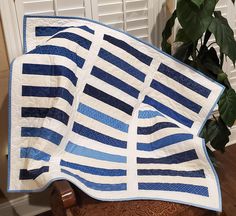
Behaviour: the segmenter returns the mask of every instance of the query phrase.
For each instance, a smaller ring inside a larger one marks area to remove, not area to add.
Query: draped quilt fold
[[[66,179],[94,198],[102,200],[118,200],[149,199],[166,200],[221,211],[221,195],[217,175],[207,155],[204,141],[198,136],[205,122],[211,113],[224,89],[221,85],[211,80],[200,73],[177,61],[154,47],[127,34],[94,21],[81,18],[51,17],[35,17],[27,16],[24,21],[24,38],[25,54],[15,59],[11,66],[9,117],[9,191],[33,192],[43,190],[52,182],[58,179]]]

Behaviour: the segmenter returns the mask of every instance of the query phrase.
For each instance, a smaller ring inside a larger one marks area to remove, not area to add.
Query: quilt
[[[199,137],[199,133],[211,113],[224,89],[221,85],[206,77],[201,73],[172,58],[155,47],[128,34],[95,21],[82,18],[58,17],[41,17],[25,16],[24,21],[24,54],[14,60],[11,66],[11,74],[9,94],[9,162],[8,191],[13,192],[35,192],[43,190],[56,180],[66,179],[95,199],[108,201],[146,199],[177,202],[217,211],[221,211],[221,194],[217,175],[208,157],[203,139]]]

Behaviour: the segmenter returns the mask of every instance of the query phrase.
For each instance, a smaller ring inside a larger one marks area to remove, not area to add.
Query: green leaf
[[[162,33],[162,41],[161,46],[163,51],[169,54],[171,54],[171,45],[172,44],[168,43],[168,40],[172,33],[172,29],[174,25],[176,17],[177,17],[176,12],[175,10],[172,15],[169,20],[168,20],[164,29]]]
[[[181,28],[180,28],[177,33],[176,35],[175,42],[187,42],[191,41],[187,36],[183,29]]]
[[[226,144],[229,142],[230,131],[226,125],[224,123],[220,117],[218,120],[210,120],[208,121],[208,125],[206,126],[207,130],[207,134],[211,145],[214,149],[219,150],[223,152]]]
[[[180,23],[185,32],[192,41],[195,41],[199,39],[207,29],[213,19],[212,14],[214,10],[217,0],[206,0],[199,9],[195,4],[188,0],[179,0],[177,3],[177,16]]]
[[[225,18],[220,14],[222,13],[218,11],[214,13],[215,16],[212,21],[209,27],[209,31],[213,33],[215,37],[216,41],[220,48],[220,52],[223,53],[229,57],[235,65],[236,57],[236,42],[234,38],[234,33],[230,26],[229,25],[226,18]]]
[[[206,0],[191,0],[194,4],[200,8],[200,7],[204,2]]]
[[[173,56],[177,59],[183,62],[187,62],[186,61],[189,57],[191,54],[193,50],[193,44],[192,42],[189,42],[182,44],[180,47],[179,46]]]
[[[218,103],[219,107],[219,111],[222,119],[225,123],[227,126],[231,127],[234,123],[236,119],[236,94],[234,89],[230,88],[231,89],[226,89],[220,99]]]

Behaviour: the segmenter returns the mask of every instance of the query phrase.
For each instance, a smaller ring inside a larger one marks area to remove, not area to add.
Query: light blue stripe
[[[103,123],[111,127],[126,133],[128,132],[128,129],[129,125],[121,121],[107,115],[88,106],[82,103],[80,103],[78,108],[78,112],[79,112],[102,123]]]
[[[127,160],[125,156],[116,155],[102,152],[95,150],[90,149],[82,146],[77,145],[71,142],[69,142],[66,147],[65,151],[66,151],[73,154],[90,158],[98,159],[99,160],[115,162],[122,163],[126,163]]]
[[[78,175],[72,173],[64,169],[61,169],[61,172],[66,174],[75,178],[79,181],[86,186],[95,190],[104,191],[117,191],[126,190],[127,188],[127,187],[126,183],[114,184],[95,183],[95,182],[88,181]]]
[[[142,111],[139,111],[138,118],[143,119],[149,118],[153,118],[157,116],[163,116],[160,112],[151,110],[146,110]]]
[[[23,158],[30,158],[35,160],[39,160],[48,161],[50,160],[51,155],[50,155],[47,153],[39,150],[32,147],[27,147],[25,148],[21,148],[20,153],[20,157]]]

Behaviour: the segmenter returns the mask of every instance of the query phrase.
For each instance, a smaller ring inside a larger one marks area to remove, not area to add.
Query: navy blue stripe
[[[59,145],[63,136],[60,134],[56,132],[46,128],[40,127],[42,128],[28,127],[22,127],[21,130],[21,136],[24,137],[40,137],[53,143],[57,145]]]
[[[122,40],[120,40],[109,35],[107,35],[105,34],[103,39],[116,46],[124,50],[135,57],[136,58],[147,65],[150,66],[151,63],[153,59],[149,56],[143,53],[131,46],[127,43]]]
[[[98,56],[114,65],[126,72],[132,76],[143,82],[144,82],[145,78],[146,75],[142,72],[125,61],[114,55],[106,50],[105,50],[102,48],[101,48],[98,54]]]
[[[35,29],[35,33],[36,37],[45,36],[51,36],[55,34],[60,31],[64,30],[68,28],[74,28],[73,26],[62,27],[60,26],[37,26]],[[93,30],[86,26],[80,26],[75,28],[78,28],[82,29],[90,33],[94,34],[94,30]]]
[[[33,179],[33,180],[35,179],[43,173],[48,172],[49,172],[49,166],[42,166],[41,168],[29,170],[25,169],[20,169],[19,179],[22,180],[28,180]]]
[[[53,38],[64,38],[74,42],[78,44],[82,47],[88,50],[89,50],[92,43],[91,42],[91,41],[81,36],[74,33],[68,32],[61,32],[52,37]]]
[[[61,172],[71,176],[75,178],[81,182],[81,183],[90,188],[95,190],[104,191],[120,191],[128,189],[126,183],[114,184],[95,183],[95,182],[88,181],[78,175],[72,173],[64,169],[61,169]]]
[[[26,107],[22,107],[22,117],[31,117],[42,118],[49,117],[57,120],[65,124],[66,125],[68,124],[69,116],[68,114],[61,110],[53,107],[51,108],[44,108]]]
[[[188,193],[193,194],[209,197],[208,188],[204,186],[194,185],[190,184],[174,183],[139,183],[138,186],[139,190],[153,190],[168,191],[172,191]]]
[[[84,93],[93,97],[103,102],[120,110],[128,114],[128,115],[132,115],[133,109],[133,107],[126,103],[104,92],[88,84],[87,83],[84,89]]]
[[[85,60],[81,57],[76,54],[76,53],[71,51],[68,49],[64,47],[57,46],[51,45],[42,45],[44,46],[39,46],[32,50],[33,51],[27,52],[30,54],[39,54],[52,55],[56,55],[63,56],[69,59],[75,63],[79,68],[82,68],[84,64]]]
[[[90,139],[98,141],[101,143],[116,147],[121,148],[126,148],[127,146],[127,142],[122,140],[117,139],[104,134],[100,133],[96,131],[86,127],[78,123],[74,122],[73,128],[72,130],[77,133]]]
[[[108,73],[101,69],[95,66],[94,66],[91,72],[92,75],[108,83],[113,86],[130,95],[135,98],[138,98],[140,92],[135,88],[134,87],[129,85],[121,80]]]
[[[138,134],[148,135],[153,133],[159,130],[166,128],[175,128],[179,127],[175,124],[170,122],[159,122],[154,125],[147,127],[138,127],[137,130]]]
[[[148,104],[152,106],[162,113],[172,118],[182,124],[190,128],[191,128],[192,124],[193,126],[193,121],[177,112],[170,108],[157,101],[153,99],[148,96],[145,96],[144,101],[144,103]]]
[[[51,155],[40,150],[36,149],[32,147],[24,147],[26,148],[21,148],[20,151],[20,157],[23,158],[30,158],[36,160],[49,161],[51,156]]]
[[[165,169],[167,170],[159,169],[138,169],[138,175],[152,175],[169,176],[177,176],[188,177],[205,178],[205,175],[203,169],[199,170],[189,171],[183,171],[173,170]]]
[[[61,160],[60,165],[63,166],[71,168],[76,170],[80,170],[82,172],[91,174],[95,175],[104,176],[126,176],[126,170],[120,169],[110,169],[98,168],[89,166],[81,165],[74,163],[69,162],[67,161]]]
[[[161,63],[158,69],[158,71],[164,74],[174,80],[178,82],[188,88],[207,98],[211,92],[209,89],[196,82],[182,74],[178,72],[173,69],[162,63]]]
[[[23,74],[40,75],[59,76],[63,76],[67,78],[72,82],[74,86],[76,86],[77,80],[77,76],[76,78],[75,73],[66,67],[59,65],[50,65],[36,64],[24,63],[22,72]]]
[[[67,89],[60,87],[52,87],[34,86],[22,86],[22,96],[26,96],[41,97],[59,97],[65,100],[71,105],[72,105],[74,97],[73,96]]]
[[[165,95],[179,103],[184,106],[197,113],[199,113],[202,107],[196,103],[187,98],[170,88],[155,80],[154,79],[151,83],[151,87]]]
[[[178,134],[173,134],[162,138],[158,140],[154,141],[150,143],[137,143],[137,148],[138,150],[147,151],[153,151],[157,149],[158,149],[171,145],[184,141],[189,140],[193,138],[193,136],[192,134],[180,133]]]
[[[137,159],[137,163],[140,164],[177,164],[186,162],[191,161],[197,159],[198,159],[198,157],[195,150],[193,149],[186,151],[179,153],[178,153],[168,156],[160,158],[142,158],[138,157]]]

